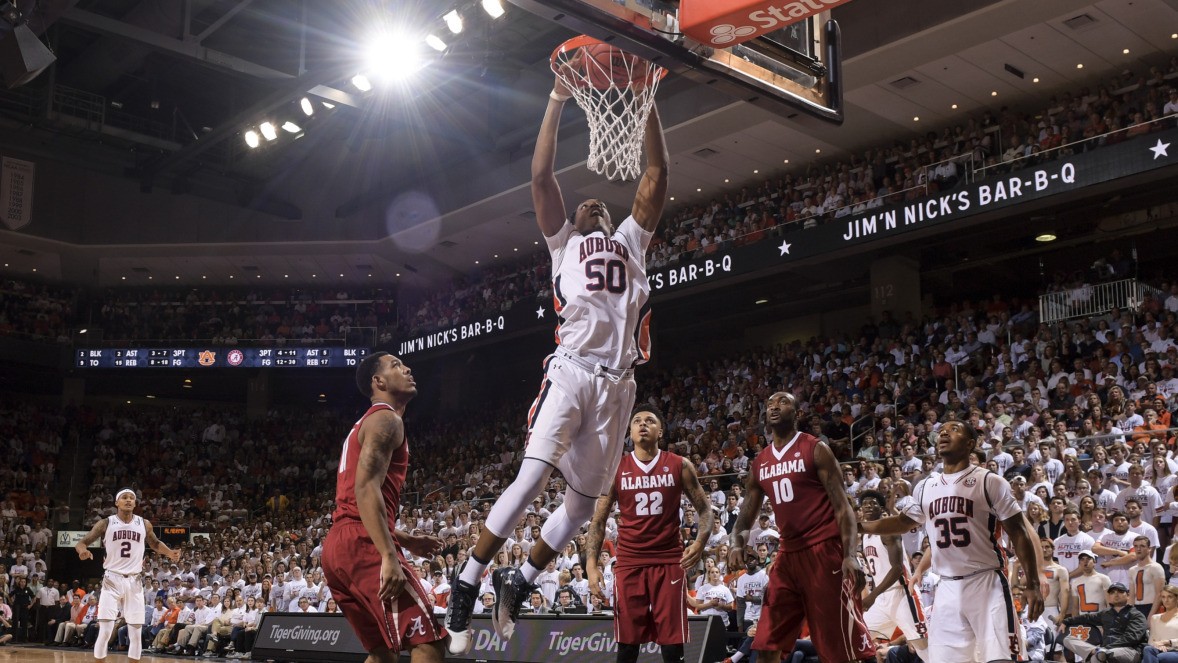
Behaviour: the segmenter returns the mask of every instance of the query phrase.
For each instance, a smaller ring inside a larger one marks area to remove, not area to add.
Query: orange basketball
[[[609,89],[611,83],[621,88],[627,87],[631,81],[643,79],[647,72],[647,62],[636,56],[628,54],[612,46],[602,43],[595,43],[584,46],[581,50],[580,64],[590,85],[599,90]]]

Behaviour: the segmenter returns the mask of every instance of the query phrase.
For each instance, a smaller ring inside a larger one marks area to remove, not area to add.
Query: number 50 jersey
[[[841,536],[829,496],[819,478],[814,452],[821,442],[812,435],[799,432],[779,450],[772,442],[759,452],[750,465],[750,471],[762,489],[773,510],[780,537],[779,547],[783,552],[794,552],[809,548],[829,539]]]
[[[952,474],[935,474],[918,483],[913,493],[913,499],[901,513],[923,525],[933,551],[932,568],[938,575],[954,577],[968,576],[981,571],[1003,569],[1005,565],[1005,555],[1000,544],[1002,534],[1001,521],[1021,513],[1021,507],[1013,497],[1008,482],[996,474],[978,466]]]

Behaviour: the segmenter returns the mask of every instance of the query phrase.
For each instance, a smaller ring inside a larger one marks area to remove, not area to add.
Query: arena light
[[[244,139],[248,147],[255,148],[259,146],[260,142],[260,138],[258,133],[252,129],[245,132]]]
[[[414,38],[388,31],[382,31],[376,33],[366,41],[365,55],[366,73],[370,78],[388,81],[406,79],[420,69],[423,65],[420,38]],[[443,48],[439,50],[445,50],[445,44],[442,43]],[[434,44],[430,44],[434,48],[438,47]]]
[[[277,130],[271,122],[267,121],[259,124],[259,129],[263,137],[268,141],[274,141],[277,137]]]
[[[281,128],[286,131],[290,133],[298,133],[302,130],[300,126],[291,121],[286,121]]]
[[[1045,232],[1036,236],[1035,239],[1038,242],[1045,243],[1055,241],[1058,237],[1054,234],[1049,232]]]
[[[305,115],[312,116],[314,112],[314,107],[310,99],[304,96],[300,101],[300,106]]]
[[[499,19],[505,12],[504,8],[500,0],[481,0],[481,5],[484,11],[493,19]]]
[[[425,43],[431,48],[439,52],[444,52],[447,48],[447,44],[440,38],[435,35],[431,34],[425,38]]]
[[[362,92],[367,92],[372,89],[372,85],[368,78],[363,74],[356,74],[351,80],[352,85]]]
[[[452,34],[460,34],[463,29],[463,21],[461,16],[457,10],[453,10],[443,16],[444,22]]]

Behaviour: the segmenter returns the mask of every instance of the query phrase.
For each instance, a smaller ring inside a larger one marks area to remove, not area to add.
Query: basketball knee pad
[[[553,469],[551,465],[535,459],[525,458],[516,477],[495,503],[486,517],[486,528],[497,537],[502,538],[509,536],[522,517],[527,507],[532,501],[546,486]]]
[[[617,663],[637,663],[640,651],[640,645],[636,644],[627,644],[619,643],[618,648]]]
[[[114,631],[114,622],[109,620],[103,620],[99,622],[99,627],[94,650],[94,655],[96,659],[102,659],[106,657],[110,638]]]
[[[129,645],[128,646],[127,655],[131,660],[136,661],[141,658],[142,648],[142,626],[127,624]]]
[[[672,645],[661,645],[661,652],[663,663],[684,663],[684,644],[674,644]]]
[[[552,550],[559,551],[571,540],[581,526],[588,522],[592,515],[596,502],[596,498],[591,498],[567,488],[564,502],[548,519],[542,528],[541,535],[544,541]]]

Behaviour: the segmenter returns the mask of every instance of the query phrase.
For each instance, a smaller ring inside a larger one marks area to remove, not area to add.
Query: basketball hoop
[[[590,131],[590,148],[586,163],[589,169],[610,179],[634,180],[639,176],[646,123],[653,106],[655,93],[659,82],[666,72],[663,68],[589,36],[577,36],[561,44],[551,55],[551,68],[586,114]]]

